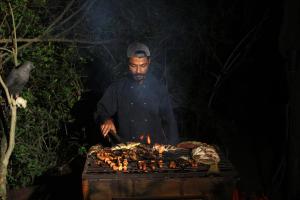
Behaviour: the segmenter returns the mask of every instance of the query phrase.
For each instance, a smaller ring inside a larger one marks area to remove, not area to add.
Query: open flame
[[[144,134],[139,136],[139,140],[142,142],[144,142],[149,145],[151,144],[151,139],[149,134],[148,133],[146,137]]]
[[[149,135],[148,133],[146,142],[149,146],[151,144],[151,140]]]
[[[139,140],[142,141],[144,140],[144,135],[140,135],[142,136],[139,136]]]

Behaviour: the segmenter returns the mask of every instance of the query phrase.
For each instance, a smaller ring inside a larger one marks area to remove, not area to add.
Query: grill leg
[[[87,179],[83,179],[82,182],[82,190],[83,200],[88,200],[89,192],[89,183]]]

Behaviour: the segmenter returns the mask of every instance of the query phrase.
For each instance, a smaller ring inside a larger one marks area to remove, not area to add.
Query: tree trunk
[[[6,134],[2,125],[6,122],[1,121],[0,140],[0,176],[0,200],[4,200],[6,196],[6,180],[7,170],[7,166],[5,166],[3,162],[5,157],[5,155],[7,148],[7,138],[6,136],[7,132]]]
[[[0,168],[0,200],[6,200],[7,198],[7,192],[6,188],[7,184],[7,177],[6,179],[7,173],[7,165],[6,165],[3,163],[1,163]]]
[[[0,172],[0,200],[5,199],[6,195],[6,180],[7,170],[7,166],[4,166],[2,161],[4,160],[5,154],[7,150],[7,130],[4,128],[6,124],[5,124],[6,122],[2,114],[3,114],[3,110],[1,110],[0,129],[1,127],[0,134]]]
[[[7,198],[7,172],[8,163],[14,148],[15,144],[15,136],[16,120],[17,108],[15,100],[12,97],[11,100],[11,106],[10,104],[11,112],[11,116],[10,127],[9,138],[3,137],[0,144],[2,145],[4,139],[6,140],[6,144],[7,148],[5,152],[2,147],[1,145],[1,147],[0,174],[0,200],[6,200]]]

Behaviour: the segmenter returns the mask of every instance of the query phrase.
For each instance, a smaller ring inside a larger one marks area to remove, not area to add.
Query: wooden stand
[[[84,200],[92,200],[117,199],[121,200],[130,199],[145,199],[149,200],[168,199],[197,199],[210,200],[221,199],[223,200],[230,199],[235,186],[235,180],[236,174],[233,170],[222,171],[221,167],[219,176],[210,176],[202,172],[185,172],[163,173],[124,173],[120,172],[116,173],[99,173],[89,172],[89,157],[85,163],[85,168],[82,175],[82,187]]]

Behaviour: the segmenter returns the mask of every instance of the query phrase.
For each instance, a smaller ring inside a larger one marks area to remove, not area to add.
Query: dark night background
[[[239,174],[238,189],[249,196],[254,193],[265,194],[271,199],[299,199],[300,195],[296,188],[298,181],[295,177],[299,177],[299,149],[297,145],[299,137],[299,129],[296,117],[299,113],[299,93],[299,80],[297,76],[299,65],[299,41],[297,35],[299,31],[299,4],[297,0],[292,1],[226,0],[215,0],[131,1],[98,1],[88,12],[85,23],[68,35],[82,34],[82,30],[89,30],[95,39],[112,40],[107,44],[93,47],[81,46],[78,51],[83,55],[92,59],[83,66],[85,92],[70,112],[76,121],[68,124],[69,133],[80,134],[82,141],[92,145],[102,141],[97,134],[97,127],[92,120],[96,104],[109,84],[123,75],[126,71],[126,49],[128,44],[134,41],[140,41],[149,45],[152,56],[151,72],[167,84],[171,97],[179,128],[179,133],[182,140],[198,140],[218,145],[233,164]],[[42,194],[46,192],[50,193],[54,199],[61,195],[78,199],[80,195],[80,179],[84,158],[73,160],[70,166],[72,172],[66,176],[58,177],[44,176],[39,181],[42,186],[34,193],[31,199],[43,199]],[[71,189],[66,189],[66,185],[78,189],[78,193]]]

